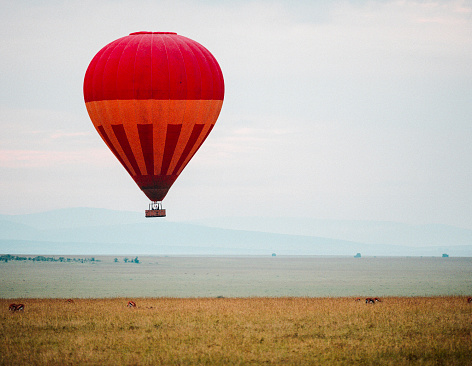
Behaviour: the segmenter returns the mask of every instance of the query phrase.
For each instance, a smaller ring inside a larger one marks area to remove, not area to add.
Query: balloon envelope
[[[84,82],[84,97],[88,113],[98,133],[137,184],[151,201],[162,201],[176,179],[205,140],[215,124],[222,106],[224,95],[224,82],[221,70],[216,60],[208,50],[198,43],[188,38],[173,33],[161,32],[136,32],[112,42],[100,50],[92,60],[86,72]]]

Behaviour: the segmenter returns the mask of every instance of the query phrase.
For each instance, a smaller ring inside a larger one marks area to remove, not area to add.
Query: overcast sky
[[[172,31],[198,41],[212,52],[222,68],[226,89],[222,112],[210,136],[171,189],[163,202],[170,220],[223,216],[297,216],[332,219],[396,221],[415,224],[440,223],[472,229],[472,1],[463,1],[191,1],[99,1],[14,1],[1,1],[0,22],[0,126],[0,213],[17,214],[80,206],[135,211],[147,209],[148,200],[98,136],[86,112],[82,90],[84,73],[93,56],[107,43],[136,31]]]

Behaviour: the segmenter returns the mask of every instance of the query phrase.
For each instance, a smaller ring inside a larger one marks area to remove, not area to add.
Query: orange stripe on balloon
[[[111,144],[125,167],[129,170],[132,176],[170,174],[178,176],[205,140],[217,119],[222,106],[223,100],[150,100],[114,100],[90,102],[86,103],[88,112],[96,128],[102,126],[103,133],[106,133]],[[168,130],[168,125],[181,125],[180,131],[176,141],[173,140],[165,152]],[[124,145],[123,135],[119,143],[112,125],[122,125],[130,148]],[[196,134],[195,125],[202,125],[200,133]],[[152,139],[146,134],[152,133]],[[163,168],[164,155],[166,160]],[[144,127],[151,124],[153,127]]]
[[[154,145],[153,143],[154,159],[154,174],[156,175],[160,174],[162,165],[162,157],[164,153],[165,140],[166,136],[167,126],[167,121],[166,119],[169,114],[170,106],[167,100],[146,100],[141,102],[146,105],[146,107],[150,112],[150,116],[149,120],[153,125],[153,137]]]
[[[108,106],[109,109],[113,111],[113,118],[117,124],[122,124],[124,128],[134,158],[137,164],[135,168],[137,174],[145,175],[147,173],[146,166],[140,142],[139,134],[137,128],[138,124],[141,120],[138,115],[138,101],[134,100],[126,100],[122,101],[116,100],[111,100],[107,101],[104,101],[104,105]],[[130,162],[132,162],[131,158]]]
[[[169,169],[166,174],[169,174],[174,171],[175,167],[178,163],[186,145],[190,137],[195,123],[198,122],[198,117],[200,110],[200,102],[193,100],[186,100],[184,112],[182,122],[182,127],[179,139],[176,145],[173,153],[173,157],[169,165]]]

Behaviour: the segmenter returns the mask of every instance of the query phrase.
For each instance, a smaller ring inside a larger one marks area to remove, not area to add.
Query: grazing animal
[[[358,298],[357,297],[355,301],[358,302],[361,300],[359,297]]]
[[[472,297],[468,297],[467,301],[470,305],[472,302]]]
[[[136,303],[133,301],[129,301],[127,305],[129,307],[136,307]]]
[[[66,302],[69,303],[73,303],[75,302],[71,299],[67,299]]]
[[[381,299],[376,297],[375,299],[374,297],[374,301],[377,302],[381,302]]]
[[[18,311],[24,311],[24,309],[25,305],[23,304],[14,304],[14,303],[9,305],[9,310],[13,312]]]
[[[366,304],[375,304],[375,300],[372,298],[366,298],[365,301]]]

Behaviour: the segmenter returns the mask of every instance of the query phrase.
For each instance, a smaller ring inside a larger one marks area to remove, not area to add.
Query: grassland
[[[60,298],[147,297],[151,298],[162,297],[187,298],[198,297],[294,297],[344,297],[374,294],[378,296],[470,296],[472,292],[472,258],[442,258],[368,257],[364,258],[342,257],[180,257],[140,257],[140,264],[125,263],[120,256],[118,264],[114,262],[114,257],[96,257],[94,262],[89,261],[85,263],[69,262],[20,261],[0,262],[0,298]]]
[[[340,365],[472,365],[472,305],[468,304],[465,297],[450,297],[389,297],[374,305],[368,305],[353,298],[311,298],[305,297],[257,298],[136,298],[137,308],[127,308],[127,298],[92,299],[74,299],[74,303],[68,303],[63,299],[0,299],[0,365],[160,365],[315,365],[319,364]],[[25,304],[24,312],[8,312],[9,303],[20,301]]]

